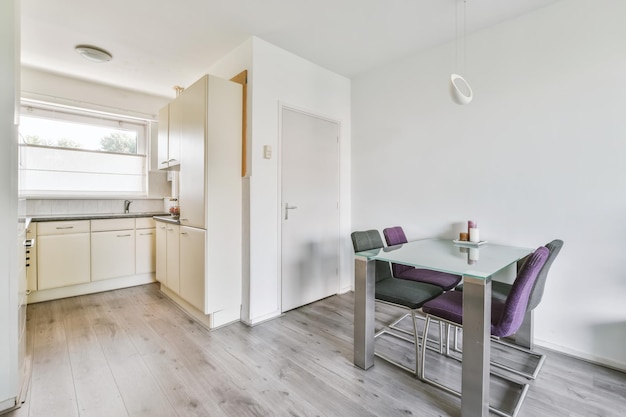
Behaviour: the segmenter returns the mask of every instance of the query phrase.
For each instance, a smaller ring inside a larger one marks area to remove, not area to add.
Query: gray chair
[[[460,282],[462,277],[458,275],[448,273],[392,263],[392,269],[393,275],[397,278],[422,282],[439,286],[445,291],[452,290]],[[405,234],[401,226],[396,226],[383,229],[383,233],[388,246],[400,245],[408,242]]]
[[[530,322],[532,312],[540,303],[542,299],[548,274],[553,263],[563,246],[564,242],[558,238],[544,245],[549,251],[549,255],[536,280],[532,288],[525,315],[525,322]],[[531,372],[524,372],[497,362],[492,362],[493,365],[529,379],[536,379],[537,376],[545,360],[545,355],[536,352],[531,349],[527,349],[516,344],[507,342],[501,338],[497,338],[497,342],[503,345],[530,355],[536,358],[537,363]],[[492,281],[492,300],[497,300],[501,302],[506,300],[514,284]],[[455,289],[458,291],[463,291],[462,283]]]
[[[522,324],[530,300],[533,287],[541,270],[548,259],[549,251],[546,247],[540,247],[528,257],[519,271],[517,276],[505,301],[492,300],[491,313],[491,335],[497,337],[505,337],[515,333]],[[458,327],[463,327],[463,292],[451,291],[423,305],[422,310],[426,315],[426,322],[423,335],[427,335],[432,320]],[[519,383],[511,379],[501,376],[511,382],[518,384],[521,389],[512,411],[508,413],[490,406],[490,410],[502,416],[514,417],[518,413],[529,387],[527,383]],[[461,393],[427,377],[425,372],[426,348],[426,343],[422,340],[421,361],[421,370],[419,374],[423,381],[438,387],[460,397]],[[444,335],[439,335],[442,340]]]
[[[376,334],[376,338],[383,334],[388,334],[415,344],[415,369],[412,369],[389,357],[375,352],[375,355],[416,375],[419,370],[419,335],[417,327],[416,315],[418,310],[423,304],[440,296],[443,292],[441,288],[434,285],[418,282],[394,278],[391,272],[389,263],[376,260],[375,265],[375,297],[377,301],[408,309],[411,315],[413,324],[413,339],[408,339],[386,328]],[[366,231],[356,231],[351,234],[354,251],[359,252],[383,248],[383,243],[378,230],[370,230]]]

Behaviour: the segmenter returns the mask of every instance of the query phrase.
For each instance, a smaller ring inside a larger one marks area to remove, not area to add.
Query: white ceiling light
[[[88,45],[78,45],[75,47],[75,51],[86,59],[93,62],[101,63],[110,61],[112,59],[112,55],[108,52],[100,48]]]

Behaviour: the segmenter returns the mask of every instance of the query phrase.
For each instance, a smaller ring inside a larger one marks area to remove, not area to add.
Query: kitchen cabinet
[[[172,104],[180,105],[182,110],[180,144],[179,191],[180,218],[178,252],[173,253],[175,243],[170,242],[173,232],[164,233],[161,227],[170,228],[169,224],[157,227],[157,277],[167,288],[177,294],[172,298],[202,320],[209,314],[210,326],[222,324],[238,316],[241,302],[242,256],[242,237],[241,118],[242,92],[241,85],[210,75],[206,75],[186,89],[170,104],[169,130],[172,131]],[[178,280],[171,278],[176,272],[178,267]],[[165,262],[160,260],[163,250]],[[216,314],[221,318],[215,319]]]
[[[37,228],[38,238],[36,243],[38,247],[37,259],[38,269],[38,290],[42,290],[90,282],[90,221],[80,221],[70,221],[48,222],[39,224]]]
[[[124,219],[113,219],[91,220],[91,281],[101,280],[132,275],[135,273],[135,219],[126,218]]]
[[[155,221],[150,218],[136,218],[135,243],[136,243],[135,256],[136,261],[135,268],[135,274],[143,274],[155,272],[155,254],[156,236]]]
[[[113,217],[102,219],[54,221],[43,221],[31,223],[27,232],[27,237],[36,236],[34,246],[30,248],[30,265],[27,269],[27,290],[29,302],[37,302],[129,287],[154,282],[154,276],[156,259],[155,252],[155,220],[151,217]]]
[[[179,259],[179,243],[180,239],[179,232],[180,228],[178,225],[166,224],[166,276],[165,285],[171,290],[177,294],[180,294],[180,282]]]
[[[206,245],[205,241],[206,235],[206,230],[196,228],[181,226],[180,231],[180,291],[179,296],[202,312],[205,312],[205,251]]]
[[[158,148],[157,150],[159,169],[177,169],[180,164],[180,144],[182,132],[183,103],[179,96],[168,105],[161,109],[158,114]]]
[[[156,229],[156,245],[155,276],[157,281],[165,285],[166,285],[167,281],[167,270],[166,266],[167,256],[167,227],[166,223],[161,222],[157,222]]]
[[[177,100],[181,100],[183,107],[183,119],[180,153],[181,161],[179,179],[179,191],[180,221],[181,225],[206,229],[217,238],[228,228],[236,228],[225,233],[234,234],[241,228],[241,190],[242,184],[240,168],[241,160],[241,106],[242,94],[241,85],[214,76],[206,75],[182,92]],[[213,233],[209,223],[218,224],[217,232]]]
[[[27,294],[33,291],[37,291],[37,255],[38,243],[36,238],[37,234],[37,223],[30,223],[26,232],[26,239],[33,243],[31,245],[27,250],[27,267],[26,271],[27,275]]]

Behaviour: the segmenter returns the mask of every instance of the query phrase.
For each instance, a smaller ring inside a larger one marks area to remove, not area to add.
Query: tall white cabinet
[[[25,301],[24,292],[26,287],[25,254],[24,243],[26,223],[18,221],[18,166],[17,127],[19,115],[18,109],[20,85],[19,76],[20,55],[19,38],[19,24],[20,20],[18,0],[0,1],[0,195],[0,231],[0,279],[0,343],[0,413],[19,404],[24,379],[25,313]]]
[[[179,188],[180,220],[179,239],[179,288],[168,288],[192,308],[205,315],[210,315],[211,328],[239,319],[241,302],[242,250],[241,108],[242,104],[242,88],[239,84],[210,75],[206,75],[182,92],[174,101],[181,106]],[[167,280],[165,286],[169,287],[170,257],[168,252],[166,256]],[[160,240],[157,234],[157,247],[171,249]],[[168,243],[171,235],[167,235]]]

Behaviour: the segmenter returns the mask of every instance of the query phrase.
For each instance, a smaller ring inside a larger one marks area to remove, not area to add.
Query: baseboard
[[[155,273],[142,274],[96,281],[82,284],[29,292],[27,299],[27,303],[29,304],[76,296],[89,294],[131,287],[155,282]]]
[[[535,339],[535,345],[555,352],[598,365],[613,369],[622,372],[626,372],[626,363],[621,363],[611,359],[587,353],[556,344],[543,340]]]
[[[240,321],[240,316],[241,306],[232,309],[222,310],[209,315],[205,314],[182,298],[170,289],[161,283],[160,288],[161,292],[165,295],[182,311],[197,321],[201,325],[209,330],[214,330],[232,323]]]
[[[282,313],[278,311],[276,311],[271,313],[251,319],[246,320],[242,320],[243,323],[251,327],[262,323],[275,318],[279,317],[283,314]]]

